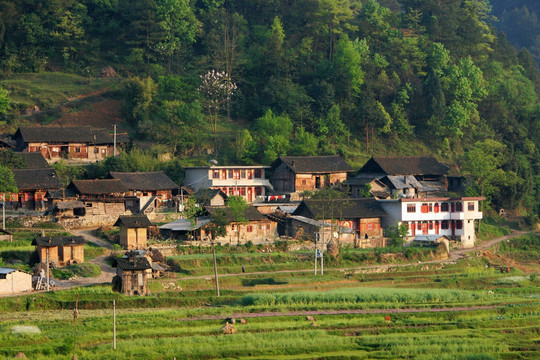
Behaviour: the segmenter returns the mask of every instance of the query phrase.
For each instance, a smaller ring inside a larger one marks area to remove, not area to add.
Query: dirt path
[[[458,312],[480,310],[493,309],[503,305],[486,305],[484,306],[456,307],[448,308],[417,308],[387,309],[355,309],[333,310],[319,310],[303,311],[281,312],[270,312],[248,313],[234,313],[228,316],[220,315],[212,315],[175,319],[179,321],[218,320],[230,318],[236,318],[234,319],[245,318],[274,317],[283,316],[303,316],[326,315],[355,314],[384,314],[407,313],[445,312]]]
[[[106,241],[93,235],[94,230],[88,229],[81,229],[77,230],[70,230],[71,233],[77,236],[83,236],[88,241],[90,241],[102,247],[107,248],[104,254],[88,261],[88,262],[99,266],[101,270],[101,274],[97,277],[83,278],[83,277],[70,280],[56,280],[58,288],[68,288],[107,283],[111,283],[113,278],[116,273],[116,269],[112,267],[106,262],[106,258],[111,254],[112,245]]]

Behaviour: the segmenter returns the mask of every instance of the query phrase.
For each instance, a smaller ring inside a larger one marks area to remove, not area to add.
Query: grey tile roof
[[[13,170],[14,178],[18,188],[20,191],[29,190],[38,190],[61,189],[63,186],[58,176],[53,168],[47,168],[43,169],[17,169]]]
[[[337,155],[331,155],[329,156],[282,156],[277,160],[276,160],[272,166],[274,169],[282,163],[286,164],[294,173],[326,173],[349,172],[353,171],[353,168],[343,159]]]
[[[162,171],[157,171],[155,172],[110,172],[111,178],[121,180],[124,185],[130,190],[150,191],[179,189],[180,187],[175,183]]]
[[[107,144],[113,144],[113,137],[106,129],[93,129],[88,126],[76,127],[60,127],[38,126],[31,126],[27,127],[20,127],[14,135],[15,138],[21,137],[24,142],[68,143],[83,143],[100,145]],[[117,134],[117,143],[127,142],[128,140],[125,134]]]
[[[142,256],[138,256],[130,259],[121,258],[116,260],[116,264],[113,263],[113,267],[115,266],[123,270],[143,270],[152,269],[150,263],[146,257]]]
[[[118,219],[114,225],[115,226],[121,226],[129,228],[146,228],[150,226],[152,226],[152,224],[146,215],[137,215],[127,216],[121,215]]]
[[[66,246],[77,245],[85,244],[86,243],[85,239],[81,236],[38,236],[33,240],[32,245],[36,245],[40,247]]]
[[[416,157],[372,157],[359,171],[359,173],[376,173],[390,175],[445,175],[449,172],[449,167],[441,163],[432,156]]]
[[[305,199],[293,213],[293,215],[301,215],[309,218],[322,219],[328,219],[332,218],[336,219],[373,218],[379,217],[387,215],[375,199],[370,198],[364,199],[355,199],[350,198],[346,199],[323,199],[325,200]]]
[[[118,179],[95,179],[93,180],[73,180],[69,187],[74,189],[78,193],[82,195],[101,195],[123,193],[128,191],[124,184]]]
[[[50,168],[50,166],[46,160],[41,153],[42,152],[21,152],[16,154],[22,156],[25,160],[26,165],[25,169],[31,169]]]

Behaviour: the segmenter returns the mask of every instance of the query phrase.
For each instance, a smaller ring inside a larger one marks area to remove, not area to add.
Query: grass
[[[106,88],[116,88],[121,80],[119,79],[89,79],[73,74],[54,72],[49,72],[45,73],[23,73],[6,75],[0,82],[0,86],[9,92],[12,103],[16,108],[23,109],[31,106],[36,105],[42,108],[54,108],[64,103],[69,99],[81,94],[89,93]]]
[[[68,279],[74,277],[95,277],[101,274],[101,269],[97,265],[89,263],[84,263],[78,264],[69,265],[66,267],[58,269],[52,269],[52,273],[55,278],[60,279]]]

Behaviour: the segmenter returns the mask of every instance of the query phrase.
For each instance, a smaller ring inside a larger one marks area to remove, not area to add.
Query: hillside
[[[134,138],[154,145],[153,156],[166,154],[186,163],[203,163],[215,157],[221,163],[269,163],[281,155],[340,154],[358,168],[371,155],[408,155],[433,154],[471,178],[468,194],[488,196],[496,207],[523,209],[529,214],[537,214],[540,201],[539,165],[540,131],[540,78],[533,53],[513,47],[494,27],[494,14],[487,0],[390,0],[208,1],[200,2],[138,1],[134,7],[131,1],[66,0],[60,5],[50,0],[37,3],[1,5],[0,64],[4,75],[0,85],[8,94],[0,93],[0,112],[7,113],[4,125],[12,130],[22,123],[37,122],[44,124],[90,124],[102,127],[121,121]],[[110,64],[120,76],[117,80],[99,79],[100,70]],[[25,116],[25,110],[36,105],[44,114]],[[497,7],[500,2],[494,2],[497,15],[510,10]],[[71,97],[83,96],[73,105]]]

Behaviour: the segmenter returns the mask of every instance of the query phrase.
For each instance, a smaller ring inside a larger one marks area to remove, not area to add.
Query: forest
[[[112,66],[124,81],[114,95],[123,100],[123,113],[134,138],[150,141],[179,159],[216,159],[221,163],[268,164],[281,155],[312,155],[339,154],[359,166],[372,155],[410,155],[433,154],[470,178],[467,194],[487,196],[497,207],[520,209],[534,217],[540,212],[540,101],[540,42],[539,5],[537,1],[467,0],[41,0],[0,1],[0,65],[2,77],[20,73],[65,72],[95,79],[103,67]],[[9,89],[0,90],[0,114],[19,114],[23,108],[15,101],[10,101]],[[11,127],[23,120],[10,116]]]

